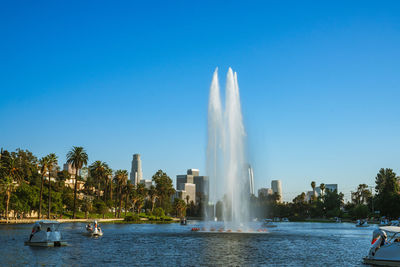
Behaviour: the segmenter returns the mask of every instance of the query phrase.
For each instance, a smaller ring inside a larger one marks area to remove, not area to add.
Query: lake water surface
[[[31,229],[31,225],[0,225],[0,266],[7,266],[271,266],[362,266],[362,259],[368,251],[374,226],[366,228],[356,228],[354,224],[344,223],[279,223],[277,228],[270,229],[268,234],[246,234],[208,233],[190,232],[191,227],[202,226],[202,223],[191,222],[186,227],[178,224],[102,224],[104,236],[99,238],[93,238],[82,235],[86,224],[80,223],[66,223],[61,225],[60,229],[65,240],[70,244],[66,247],[48,248],[39,248],[24,246],[24,242],[29,236]]]

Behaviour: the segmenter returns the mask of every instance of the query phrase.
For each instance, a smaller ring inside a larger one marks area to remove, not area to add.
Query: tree
[[[376,186],[375,189],[377,193],[375,199],[376,206],[380,211],[382,215],[390,217],[398,217],[400,214],[400,208],[398,204],[400,201],[398,179],[395,172],[391,169],[387,168],[385,169],[381,168],[378,173],[375,179]]]
[[[44,177],[46,173],[48,170],[48,158],[47,156],[40,158],[40,164],[41,182],[40,189],[39,202],[39,206],[38,219],[42,218],[41,217],[42,205],[42,197],[43,191]]]
[[[155,187],[152,185],[151,185],[149,190],[148,193],[151,203],[152,207],[151,205],[151,210],[153,213],[155,203],[158,197],[157,195],[157,191]]]
[[[176,216],[180,217],[184,217],[185,216],[186,206],[185,201],[181,199],[177,198],[175,198],[174,203],[174,208],[176,215]]]
[[[58,163],[57,158],[57,156],[53,153],[52,153],[47,156],[48,163],[47,161],[48,167],[48,177],[49,181],[48,186],[48,209],[47,218],[50,219],[51,205],[51,175]]]
[[[133,192],[133,184],[128,180],[125,186],[124,192],[125,196],[125,214],[124,214],[126,218],[128,207],[128,200],[131,193],[132,190]]]
[[[154,181],[156,190],[157,190],[158,200],[159,206],[162,207],[167,213],[170,209],[170,204],[171,206],[170,200],[172,196],[175,192],[175,190],[173,187],[171,178],[164,172],[162,170],[159,170],[153,175],[152,180]]]
[[[10,199],[17,186],[24,182],[22,169],[21,168],[20,162],[17,157],[15,153],[14,154],[4,153],[1,158],[2,160],[0,167],[1,167],[3,176],[0,182],[0,187],[1,191],[5,193],[6,197],[6,220],[8,224],[8,218]]]
[[[325,188],[325,184],[323,183],[321,183],[320,186],[321,194],[321,198],[324,194]]]
[[[316,195],[316,191],[315,190],[316,186],[316,182],[314,180],[313,182],[312,180],[311,185],[313,192],[313,201]]]
[[[128,174],[127,170],[117,170],[115,174],[115,180],[117,185],[117,189],[119,198],[119,202],[118,217],[119,218],[121,214],[122,204],[123,192],[122,190],[124,186],[127,182],[128,176]]]
[[[77,182],[79,170],[85,165],[86,167],[88,160],[88,156],[86,152],[83,147],[76,147],[74,146],[67,154],[67,163],[71,164],[74,169],[75,167],[75,175],[74,196],[73,217],[75,220],[76,208],[76,204],[77,186]]]
[[[370,190],[368,190],[368,185],[364,184],[360,184],[357,189],[357,191],[352,193],[352,202],[356,204],[366,204],[368,200],[372,197],[372,194]]]
[[[94,178],[98,191],[97,195],[97,199],[101,198],[100,197],[101,185],[101,182],[105,184],[103,196],[104,202],[106,199],[106,190],[108,183],[109,168],[107,164],[107,163],[100,161],[96,161],[90,165],[89,168],[89,172],[91,177]]]
[[[185,198],[186,200],[186,204],[188,205],[189,204],[190,196],[188,195],[187,194]]]

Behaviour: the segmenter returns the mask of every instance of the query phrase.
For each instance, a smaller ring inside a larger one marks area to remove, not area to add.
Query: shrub
[[[164,210],[160,207],[156,208],[155,208],[152,214],[155,216],[160,217],[166,216],[165,215],[165,214]]]
[[[126,216],[124,220],[130,222],[135,221],[135,222],[140,220],[140,219],[139,215],[135,214],[136,215],[130,215]]]

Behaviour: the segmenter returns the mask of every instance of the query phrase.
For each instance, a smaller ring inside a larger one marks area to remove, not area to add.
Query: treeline
[[[324,184],[320,185],[321,192],[319,196],[315,192],[315,182],[311,182],[311,186],[313,194],[309,199],[304,192],[297,196],[289,203],[279,203],[279,197],[277,194],[256,197],[252,196],[250,201],[252,216],[259,218],[286,217],[296,220],[301,220],[309,218],[332,218],[336,217],[352,219],[369,218],[373,217],[378,218],[382,216],[395,219],[399,218],[400,214],[400,203],[399,178],[393,170],[388,168],[381,168],[375,178],[375,195],[366,184],[360,184],[356,190],[351,194],[351,201],[345,203],[343,199],[344,195],[335,191],[326,190]]]
[[[152,177],[153,185],[147,189],[144,184],[133,185],[128,178],[128,170],[112,170],[107,163],[100,161],[95,161],[87,167],[89,159],[83,147],[73,147],[67,154],[67,163],[72,164],[73,174],[61,169],[58,165],[58,157],[53,153],[39,159],[29,151],[19,149],[13,152],[2,150],[0,154],[0,215],[8,220],[10,212],[16,218],[30,217],[34,214],[40,218],[52,218],[66,216],[73,218],[84,215],[86,217],[90,214],[105,217],[120,217],[144,212],[147,216],[157,215],[161,216],[168,215],[184,216],[186,211],[194,213],[198,212],[198,207],[191,203],[178,199],[173,200],[172,196],[175,194],[171,178],[161,170],[157,171]],[[87,171],[87,176],[84,180],[80,175],[82,170]]]

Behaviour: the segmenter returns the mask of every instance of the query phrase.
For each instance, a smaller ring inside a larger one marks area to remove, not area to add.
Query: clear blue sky
[[[2,3],[0,13],[0,147],[11,150],[18,148],[29,149],[39,157],[55,151],[61,163],[65,162],[65,155],[73,145],[86,147],[90,161],[101,160],[108,162],[113,169],[129,169],[133,153],[141,153],[145,177],[149,178],[158,169],[163,169],[175,180],[175,175],[184,173],[187,168],[199,168],[204,174],[205,162],[208,89],[214,69],[218,65],[223,77],[230,65],[238,73],[245,123],[247,128],[249,155],[255,170],[256,187],[269,186],[271,179],[282,179],[285,200],[291,200],[296,194],[309,189],[311,181],[339,184],[339,191],[349,192],[360,183],[373,184],[378,168],[389,167],[399,172],[400,126],[399,122],[400,108],[400,3],[396,1],[188,1],[129,1],[117,3],[94,1],[30,1],[22,2],[8,1]]]

